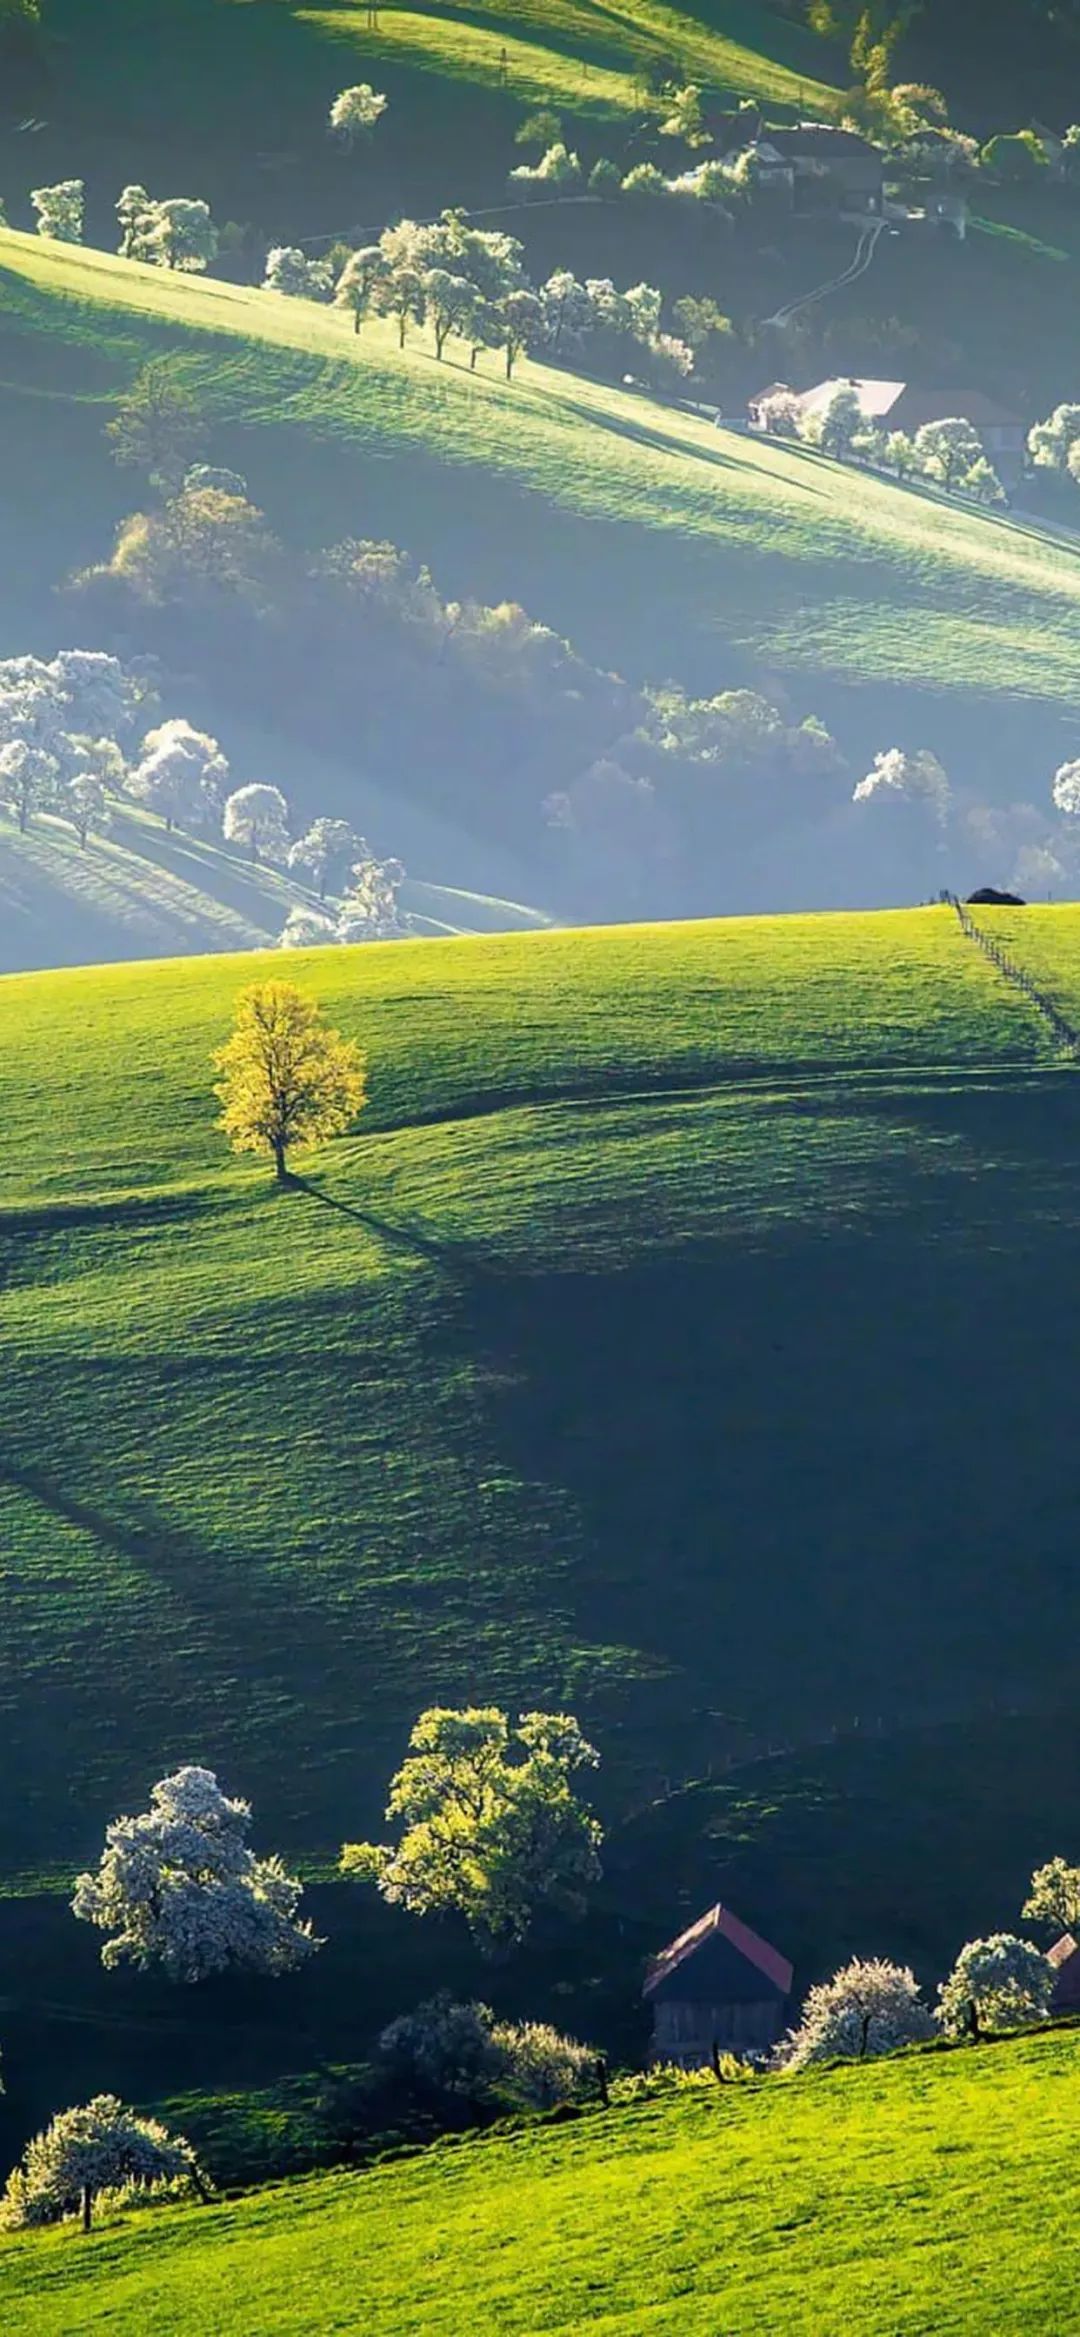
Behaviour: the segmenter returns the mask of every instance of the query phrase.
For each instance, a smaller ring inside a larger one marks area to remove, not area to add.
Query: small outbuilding
[[[642,1992],[653,2013],[652,2058],[686,2068],[707,2066],[716,2051],[745,2055],[769,2051],[785,2030],[794,1969],[787,1959],[722,1905],[718,1903],[651,1961]]]
[[[1073,1935],[1067,1933],[1061,1937],[1049,1951],[1047,1959],[1053,1970],[1054,1980],[1050,2010],[1055,2014],[1080,2013],[1080,1945]]]

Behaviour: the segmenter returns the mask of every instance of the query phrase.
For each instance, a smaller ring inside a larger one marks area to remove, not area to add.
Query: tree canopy
[[[571,1715],[535,1712],[522,1715],[514,1727],[499,1707],[476,1707],[457,1710],[435,1707],[422,1714],[410,1735],[408,1756],[392,1781],[386,1815],[402,1822],[398,1845],[346,1844],[340,1859],[343,1873],[375,1882],[387,1901],[420,1914],[460,1913],[482,1944],[522,1939],[537,1909],[545,1904],[576,1915],[583,1910],[587,1886],[599,1876],[600,1823],[575,1795],[572,1781],[578,1769],[597,1766],[598,1756]]]
[[[271,981],[250,986],[238,995],[234,1032],[213,1059],[221,1076],[215,1090],[224,1107],[219,1123],[235,1151],[271,1152],[279,1181],[285,1181],[287,1152],[296,1144],[315,1144],[347,1130],[357,1117],[366,1099],[366,1064],[360,1049],[326,1024],[314,1000],[287,982]]]

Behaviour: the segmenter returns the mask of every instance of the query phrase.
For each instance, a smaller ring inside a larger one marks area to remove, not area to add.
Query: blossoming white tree
[[[940,483],[948,493],[965,478],[983,455],[982,443],[972,424],[962,417],[951,417],[923,424],[915,434],[914,445],[918,464],[924,475]]]
[[[135,680],[117,659],[101,652],[65,650],[48,662],[31,656],[0,660],[0,796],[24,830],[34,812],[48,805],[79,774],[94,770],[102,780],[123,774],[123,757],[116,740],[129,738],[141,696]]]
[[[139,224],[135,256],[172,270],[190,273],[203,272],[217,256],[219,239],[207,202],[198,199],[169,198],[155,202]]]
[[[1034,467],[1061,470],[1068,468],[1072,450],[1080,441],[1080,404],[1063,403],[1058,405],[1044,422],[1034,425],[1028,435],[1028,450]]]
[[[965,1944],[950,1975],[940,1988],[940,2018],[946,2031],[958,2035],[969,2029],[977,2035],[982,2026],[1000,2029],[1028,2026],[1046,2017],[1049,2010],[1054,1974],[1045,1956],[1030,1942],[1010,1934],[997,1934]]]
[[[197,730],[185,718],[172,718],[149,732],[143,742],[141,758],[128,777],[128,792],[159,814],[170,831],[175,823],[192,830],[202,827],[218,813],[229,774],[229,765],[215,738]]]
[[[922,749],[909,753],[898,748],[878,752],[869,773],[854,787],[852,800],[857,803],[904,799],[925,805],[940,823],[947,817],[950,800],[950,787],[944,768],[930,750]]]
[[[405,874],[404,864],[395,858],[380,861],[361,840],[361,856],[352,867],[349,888],[342,902],[338,925],[338,939],[345,943],[401,937],[403,927],[397,899]]]
[[[391,1785],[386,1816],[403,1821],[398,1845],[346,1844],[340,1861],[344,1874],[375,1882],[386,1900],[420,1914],[460,1912],[483,1944],[522,1938],[538,1905],[549,1903],[575,1914],[583,1909],[586,1886],[599,1875],[600,1823],[577,1798],[571,1781],[579,1768],[597,1766],[598,1756],[570,1714],[528,1713],[511,1729],[506,1713],[496,1708],[432,1709],[421,1715],[409,1738],[409,1754]]]
[[[288,836],[287,828],[288,806],[283,793],[273,785],[254,783],[240,788],[228,797],[224,808],[223,829],[226,840],[246,844],[252,863],[258,863],[261,857],[284,859],[287,850]]]
[[[80,2212],[84,2231],[91,2228],[95,2200],[104,2192],[130,2186],[147,2189],[167,2181],[188,2180],[204,2200],[208,2195],[192,2146],[181,2136],[172,2135],[159,2121],[138,2114],[107,2093],[93,2098],[89,2103],[62,2112],[27,2145],[22,2161],[9,2177],[0,2206],[0,2225],[10,2228],[47,2224]]]
[[[37,214],[37,233],[43,237],[71,244],[81,243],[83,237],[85,202],[85,185],[80,178],[32,190],[30,200]]]
[[[937,2033],[933,2016],[922,2001],[911,1969],[877,1958],[854,1960],[808,1992],[799,2027],[790,2033],[778,2057],[786,2070],[795,2072],[815,2062],[839,2057],[862,2059],[889,2053],[904,2045],[929,2040]]]
[[[307,872],[316,885],[320,901],[324,900],[328,890],[336,890],[338,882],[344,877],[354,857],[368,851],[347,820],[323,816],[317,819],[289,848],[288,865],[290,869]]]
[[[1028,1896],[1021,1911],[1024,1918],[1045,1922],[1061,1932],[1072,1931],[1080,1927],[1080,1868],[1058,1856],[1038,1868],[1032,1876]]]
[[[109,1824],[98,1871],[79,1876],[72,1902],[74,1914],[107,1933],[101,1960],[111,1970],[127,1960],[144,1970],[158,1963],[172,1981],[192,1983],[235,1966],[277,1976],[302,1963],[321,1945],[308,1923],[296,1920],[303,1888],[276,1857],[256,1858],[247,1841],[252,1812],[247,1801],[227,1798],[212,1771],[189,1765],[160,1780],[152,1789],[150,1809],[137,1818],[119,1818]]]
[[[263,284],[263,289],[290,297],[321,301],[329,300],[333,292],[333,272],[327,261],[309,257],[300,247],[278,246],[270,249],[267,255]]]
[[[388,100],[384,94],[375,92],[370,84],[363,83],[343,89],[331,104],[329,119],[331,130],[349,144],[363,134],[373,129],[387,110]]]
[[[1061,765],[1055,774],[1052,786],[1052,798],[1057,809],[1071,817],[1080,815],[1080,760],[1072,760]]]

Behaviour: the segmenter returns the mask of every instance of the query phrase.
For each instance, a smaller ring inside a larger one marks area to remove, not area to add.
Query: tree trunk
[[[514,358],[513,352],[510,346],[507,346],[505,354],[506,359],[505,368],[505,378],[509,382],[512,377]]]
[[[399,326],[399,350],[403,351],[405,346],[406,338],[406,320],[403,314],[398,320]]]
[[[272,1138],[271,1143],[275,1164],[276,1179],[279,1183],[287,1181],[286,1158],[286,1147],[284,1141],[280,1138]]]
[[[610,2100],[607,2064],[605,2058],[601,2057],[597,2059],[596,2069],[597,2081],[602,2105],[606,2110],[610,2105]]]
[[[21,833],[25,833],[28,822],[28,814],[26,804],[20,803],[18,807],[18,825]]]
[[[257,839],[253,831],[250,838],[250,860],[253,865],[257,865],[259,861],[259,856]]]
[[[361,313],[359,308],[354,309],[354,334],[358,336],[361,328]]]
[[[92,2223],[93,2195],[90,2185],[84,2185],[81,2194],[81,2222],[83,2231],[87,2232],[91,2229]]]

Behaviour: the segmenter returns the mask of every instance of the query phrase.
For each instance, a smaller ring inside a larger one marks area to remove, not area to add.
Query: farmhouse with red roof
[[[652,2058],[689,2068],[707,2065],[715,2050],[743,2055],[770,2050],[785,2028],[793,1977],[792,1963],[723,1906],[718,1903],[651,1961],[642,1991],[653,2012]]]

